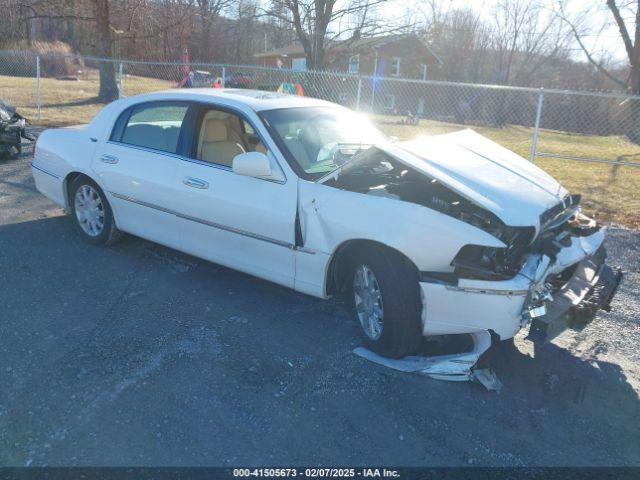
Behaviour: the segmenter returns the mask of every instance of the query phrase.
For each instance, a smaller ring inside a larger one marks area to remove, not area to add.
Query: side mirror
[[[234,173],[245,176],[254,177],[270,177],[272,174],[272,170],[270,161],[266,155],[260,152],[247,152],[236,155],[233,159],[232,168]]]

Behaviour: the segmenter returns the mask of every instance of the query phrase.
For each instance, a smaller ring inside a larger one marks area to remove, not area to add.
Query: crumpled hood
[[[407,165],[436,179],[478,205],[494,213],[506,224],[512,226],[534,226],[539,229],[539,218],[542,213],[559,203],[568,193],[555,179],[527,160],[472,130],[462,131],[391,144],[379,145],[378,147]]]

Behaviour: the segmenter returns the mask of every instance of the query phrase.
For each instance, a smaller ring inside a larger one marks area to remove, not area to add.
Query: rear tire
[[[356,253],[351,259],[350,293],[354,316],[362,328],[365,344],[371,350],[385,357],[400,358],[416,352],[422,340],[421,304],[419,286],[417,275],[398,255],[380,248],[372,247]]]
[[[69,191],[69,208],[75,229],[82,238],[93,245],[110,245],[116,242],[122,235],[116,226],[112,210],[104,193],[97,183],[86,176],[80,174],[71,184]]]

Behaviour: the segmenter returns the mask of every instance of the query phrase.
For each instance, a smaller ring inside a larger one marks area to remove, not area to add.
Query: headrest
[[[166,138],[165,137],[163,128],[159,126],[150,124],[130,124],[125,130],[123,137],[123,141],[126,143],[164,150],[167,148]]]
[[[228,136],[227,127],[224,121],[219,119],[211,118],[206,120],[203,142],[213,142],[228,141]]]

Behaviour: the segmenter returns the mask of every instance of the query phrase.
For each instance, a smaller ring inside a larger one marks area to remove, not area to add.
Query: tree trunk
[[[640,144],[640,100],[629,100],[629,113],[628,124],[626,130],[626,137],[632,142],[636,144]],[[629,85],[630,85],[632,94],[636,95],[640,95],[640,65],[631,65],[631,73]]]
[[[324,38],[322,42],[318,42],[316,49],[315,56],[315,70],[323,70],[325,66],[325,53]]]
[[[196,51],[197,55],[197,61],[204,62],[211,60],[211,53],[212,49],[210,45],[211,26],[212,14],[210,7],[211,2],[208,0],[199,0],[197,3],[199,8],[200,20],[200,31],[199,44]]]
[[[211,57],[210,53],[212,50],[210,43],[211,27],[210,22],[210,18],[203,15],[202,17],[201,30],[201,35],[199,49],[199,58],[196,60],[204,62],[209,61]]]
[[[113,41],[110,22],[109,9],[109,5],[108,0],[94,0],[96,18],[97,36],[97,53],[99,57],[106,58],[112,58],[112,53]],[[99,98],[106,103],[114,100],[118,98],[118,90],[115,75],[115,63],[111,61],[99,61],[99,77],[100,81],[99,90]]]

